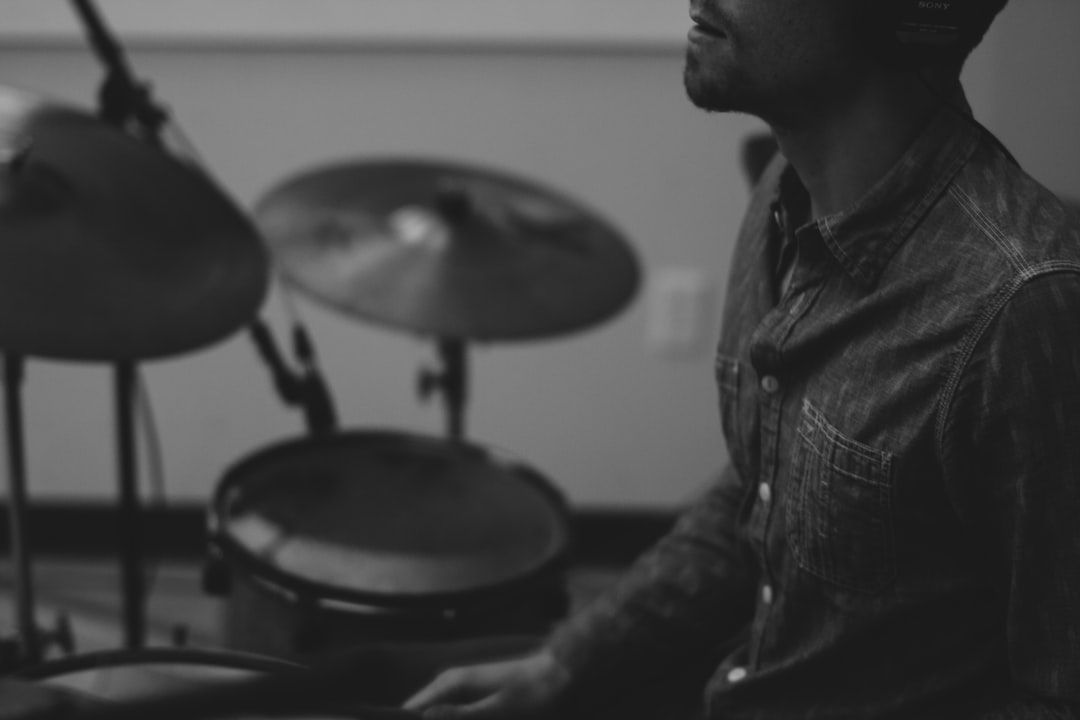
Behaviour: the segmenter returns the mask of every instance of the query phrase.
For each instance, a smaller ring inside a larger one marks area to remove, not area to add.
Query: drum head
[[[109,700],[132,700],[201,687],[217,682],[241,680],[255,675],[294,669],[298,665],[259,656],[225,652],[172,649],[156,649],[139,651],[113,651],[92,653],[47,663],[21,673],[21,676],[96,699]]]
[[[561,498],[544,479],[524,466],[501,461],[477,446],[416,435],[371,432],[289,442],[259,453],[233,468],[222,483],[216,502],[218,531],[233,551],[257,563],[277,583],[289,578],[303,585],[319,585],[329,596],[370,602],[373,595],[395,598],[466,593],[502,585],[539,572],[561,558],[567,549],[569,533]]]

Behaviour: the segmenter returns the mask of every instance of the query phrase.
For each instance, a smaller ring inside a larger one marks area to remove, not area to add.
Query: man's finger
[[[423,714],[424,720],[502,720],[505,716],[504,702],[501,694],[494,694],[471,703],[458,705],[437,704],[427,709]]]
[[[436,704],[466,700],[471,700],[475,690],[474,686],[468,677],[456,672],[444,672],[412,696],[402,705],[403,709],[411,711],[422,711]]]

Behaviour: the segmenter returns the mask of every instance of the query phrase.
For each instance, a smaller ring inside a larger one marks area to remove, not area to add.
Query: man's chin
[[[727,112],[738,111],[738,105],[728,83],[720,82],[718,78],[708,77],[704,71],[698,58],[692,54],[688,53],[684,70],[684,86],[687,96],[691,103],[700,109],[712,112]]]
[[[706,86],[687,78],[684,87],[688,98],[693,105],[700,109],[710,112],[734,112],[739,110],[728,93],[723,92],[714,87]]]

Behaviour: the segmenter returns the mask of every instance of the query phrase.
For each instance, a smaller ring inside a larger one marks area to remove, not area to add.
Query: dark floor
[[[34,563],[36,606],[39,625],[49,628],[55,626],[56,618],[62,614],[68,617],[78,653],[120,648],[124,645],[120,608],[120,584],[116,560],[108,559],[37,558]],[[202,587],[202,566],[196,562],[168,561],[155,565],[147,610],[147,647],[173,646],[175,628],[184,627],[189,647],[217,648],[222,646],[222,612],[225,601],[206,594]],[[567,579],[572,609],[580,607],[611,583],[618,573],[618,569],[602,567],[572,568]],[[16,625],[15,616],[14,587],[9,565],[0,564],[0,631],[8,635]],[[49,657],[56,657],[59,653],[52,651]]]

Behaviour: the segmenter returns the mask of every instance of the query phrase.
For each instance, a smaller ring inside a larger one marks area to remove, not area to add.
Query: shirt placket
[[[750,659],[752,668],[756,667],[773,608],[777,599],[778,587],[769,562],[769,534],[777,498],[774,490],[779,466],[779,450],[785,390],[781,361],[781,343],[799,317],[804,296],[789,297],[785,292],[780,303],[765,317],[752,342],[751,349],[751,360],[759,380],[757,388],[760,430],[760,459],[754,511],[751,518],[752,528],[762,568]],[[782,239],[785,235],[784,218],[778,211],[773,217],[774,229]]]

